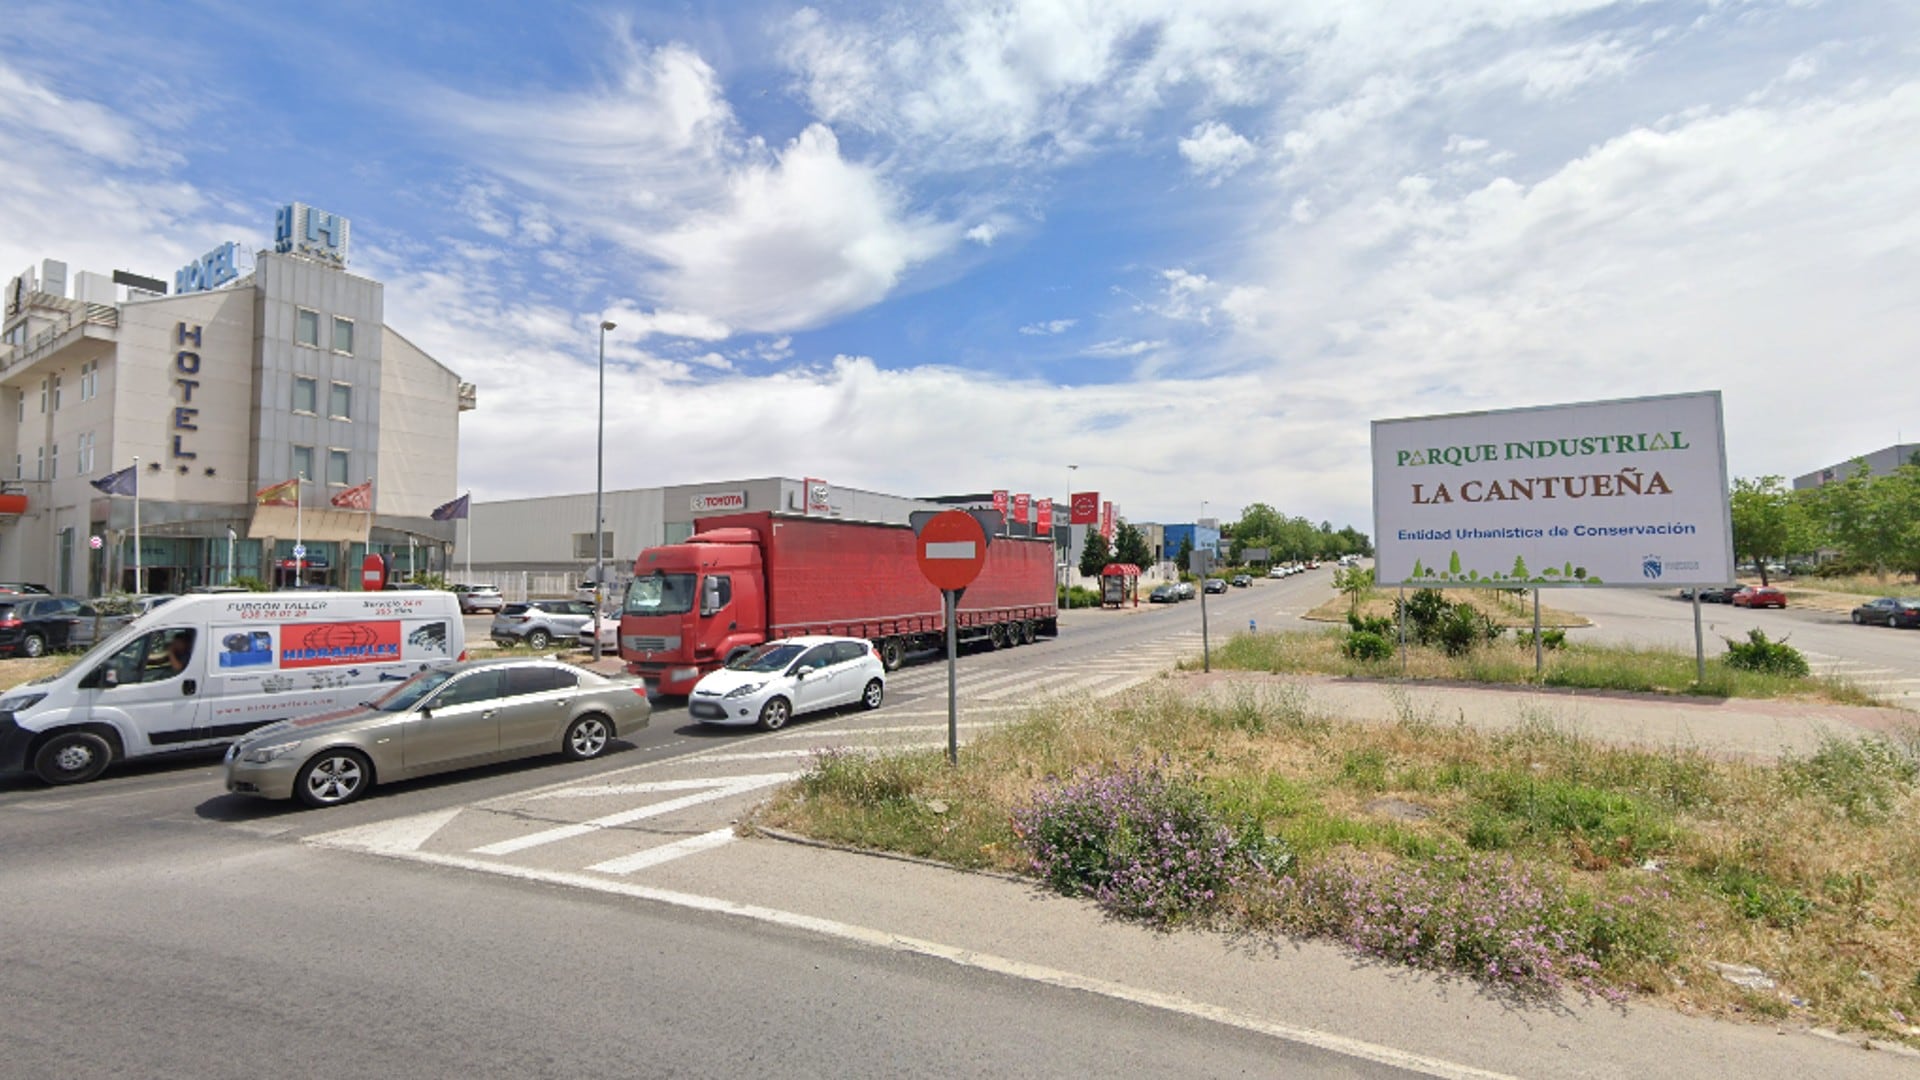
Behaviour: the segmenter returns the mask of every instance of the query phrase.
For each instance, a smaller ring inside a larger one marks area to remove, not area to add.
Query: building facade
[[[455,524],[431,520],[432,510],[455,497],[459,414],[474,405],[474,388],[384,323],[383,285],[345,270],[345,220],[297,205],[284,210],[278,243],[244,267],[237,245],[226,244],[177,274],[171,295],[164,282],[129,274],[79,273],[69,287],[65,266],[51,260],[14,278],[7,287],[0,359],[0,487],[11,496],[0,514],[0,580],[42,583],[58,592],[177,591],[246,575],[283,586],[299,583],[354,585],[363,554],[386,553],[401,573],[445,568]],[[296,505],[261,505],[256,492],[303,476]],[[103,493],[95,482],[131,466],[139,496]],[[370,483],[364,510],[349,490]]]
[[[1827,483],[1844,480],[1852,476],[1855,470],[1855,460],[1864,461],[1871,476],[1887,475],[1903,464],[1911,462],[1920,451],[1920,444],[1901,444],[1893,445],[1874,452],[1797,477],[1793,480],[1793,487],[1797,490],[1817,488]]]

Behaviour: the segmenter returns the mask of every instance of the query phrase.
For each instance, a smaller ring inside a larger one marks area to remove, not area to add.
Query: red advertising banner
[[[1029,493],[1018,493],[1012,497],[1012,522],[1023,525],[1029,521],[1031,498]]]
[[[1103,537],[1111,541],[1113,537],[1114,517],[1114,510],[1112,501],[1103,501],[1099,526],[1100,532]]]
[[[992,494],[992,505],[994,510],[1001,515],[1004,521],[1009,511],[1009,491],[1002,489],[995,489]]]
[[[290,669],[390,662],[402,660],[402,627],[399,621],[363,621],[310,624],[286,624],[280,630],[281,668]]]
[[[1035,508],[1036,522],[1035,528],[1038,535],[1050,535],[1052,523],[1052,501],[1048,498],[1043,498],[1036,501]]]
[[[1100,501],[1098,492],[1072,493],[1071,499],[1069,523],[1073,525],[1092,525],[1098,521]]]

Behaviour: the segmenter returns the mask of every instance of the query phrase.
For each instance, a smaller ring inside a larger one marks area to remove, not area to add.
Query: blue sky
[[[0,268],[9,274],[42,258],[163,275],[227,238],[264,246],[276,204],[303,200],[354,220],[354,269],[387,282],[388,322],[480,387],[481,408],[463,420],[462,479],[482,500],[591,487],[594,328],[603,314],[621,325],[609,339],[609,486],[786,474],[888,491],[1064,490],[1068,463],[1137,519],[1180,520],[1261,499],[1291,513],[1368,527],[1368,420],[1710,388],[1724,391],[1734,474],[1803,473],[1920,430],[1920,7],[1906,3],[1594,3],[1564,0],[1419,4],[1184,2],[635,5],[407,4],[38,4],[16,0],[0,27]]]

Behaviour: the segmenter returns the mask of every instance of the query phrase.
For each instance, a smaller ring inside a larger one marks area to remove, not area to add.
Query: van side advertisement
[[[1729,584],[1734,574],[1722,403],[1716,392],[1377,421],[1372,424],[1376,581],[1382,585],[1530,588],[1567,587],[1668,587]]]

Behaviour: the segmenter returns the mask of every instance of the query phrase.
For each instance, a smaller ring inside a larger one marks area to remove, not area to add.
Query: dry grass
[[[1440,649],[1407,643],[1404,671],[1399,652],[1382,661],[1358,661],[1341,652],[1346,632],[1329,629],[1316,631],[1241,633],[1215,650],[1212,662],[1218,668],[1284,673],[1463,681],[1499,685],[1542,685],[1567,688],[1722,697],[1801,699],[1841,705],[1878,706],[1889,704],[1843,676],[1815,675],[1800,679],[1730,669],[1719,657],[1708,660],[1706,681],[1698,682],[1694,654],[1679,649],[1576,643],[1544,652],[1544,673],[1536,678],[1533,646],[1509,638],[1480,646],[1463,657],[1449,657]],[[1198,667],[1195,662],[1183,662],[1182,668]]]
[[[1868,597],[1895,596],[1920,596],[1920,585],[1910,575],[1888,574],[1883,576],[1875,575],[1862,575],[1826,578],[1810,575],[1787,577],[1771,577],[1771,583],[1791,593],[1829,593]],[[1757,576],[1742,578],[1752,584],[1758,584]]]
[[[1307,862],[1354,857],[1419,860],[1474,851],[1502,852],[1559,877],[1584,896],[1652,895],[1652,919],[1606,961],[1606,982],[1683,1010],[1834,1025],[1920,1043],[1908,1017],[1920,1017],[1920,839],[1913,734],[1875,743],[1834,743],[1805,759],[1773,764],[1725,761],[1683,746],[1660,752],[1611,747],[1562,731],[1543,718],[1501,735],[1409,714],[1390,726],[1354,724],[1321,714],[1298,687],[1218,704],[1196,702],[1164,689],[1143,690],[1120,704],[1059,705],[988,734],[964,749],[958,770],[930,752],[840,763],[780,792],[757,820],[825,838],[1013,872],[1027,870],[1009,815],[1046,778],[1158,759],[1197,773],[1224,811],[1257,820]],[[1779,982],[1775,990],[1746,991],[1720,978],[1715,963],[1756,965]],[[1237,930],[1261,930],[1259,913],[1243,907]],[[1386,799],[1418,811],[1409,817],[1381,812]]]
[[[26,682],[57,675],[68,669],[79,658],[79,653],[67,654],[53,654],[34,659],[18,658],[0,660],[0,687],[10,688]]]
[[[1440,589],[1447,603],[1467,602],[1503,627],[1531,629],[1532,623],[1532,598],[1492,589]],[[1320,604],[1302,616],[1305,620],[1344,623],[1351,608],[1350,598],[1337,596]],[[1575,628],[1593,625],[1585,616],[1553,608],[1543,603],[1541,607],[1541,624],[1543,628]],[[1359,612],[1362,616],[1393,618],[1396,595],[1383,592],[1372,592],[1362,599]]]

